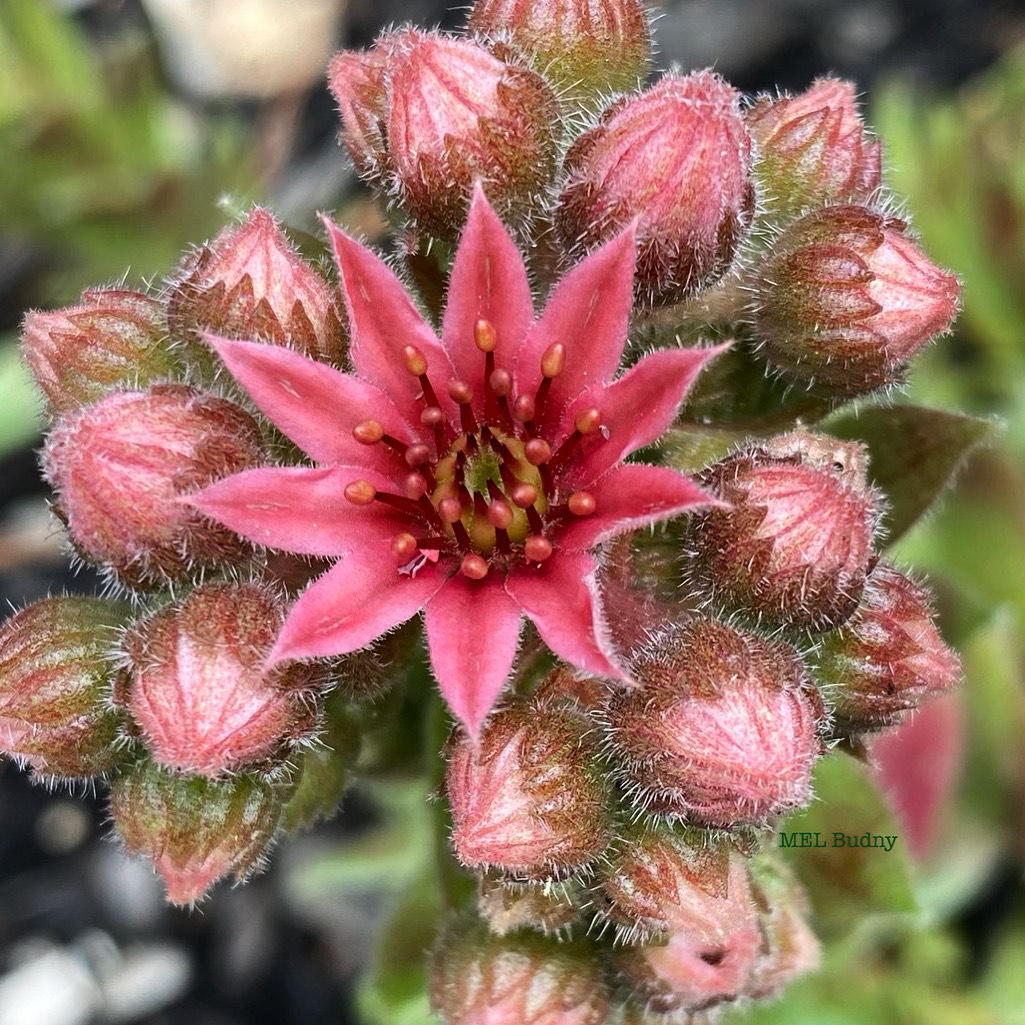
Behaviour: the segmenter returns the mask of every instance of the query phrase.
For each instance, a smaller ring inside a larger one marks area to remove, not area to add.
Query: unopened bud
[[[841,629],[825,636],[814,654],[817,675],[826,686],[835,716],[834,730],[842,736],[896,725],[925,699],[947,692],[958,683],[961,673],[960,660],[939,635],[931,612],[928,592],[891,566],[879,562],[868,578],[859,607]]]
[[[346,346],[340,302],[324,278],[300,257],[269,212],[256,207],[241,226],[226,228],[213,240],[187,256],[171,281],[167,310],[169,326],[174,336],[188,341],[204,330],[223,336],[262,341],[291,348],[312,358],[339,363],[345,359]]]
[[[124,648],[130,664],[130,680],[123,700],[139,727],[154,761],[178,771],[215,777],[260,764],[261,769],[280,764],[297,741],[308,736],[315,723],[317,670],[309,664],[292,664],[283,672],[268,673],[263,665],[284,620],[284,603],[265,587],[254,584],[207,584],[135,624],[124,637]]]
[[[278,824],[286,785],[273,786],[255,774],[240,774],[223,781],[213,781],[201,776],[182,776],[148,762],[137,765],[112,783],[109,809],[116,830],[130,855],[148,857],[164,881],[168,902],[179,905],[193,904],[202,898],[218,880],[230,874],[240,880],[261,869]]]
[[[796,96],[762,97],[745,113],[745,120],[758,149],[754,172],[760,182],[769,217],[792,216],[812,207],[869,199],[881,182],[881,144],[868,135],[859,112],[853,83],[827,77],[814,82],[811,88]]]
[[[162,304],[144,294],[120,289],[98,289],[84,292],[78,305],[50,312],[30,312],[25,319],[22,338],[22,351],[36,381],[47,397],[51,413],[61,414],[95,401],[113,386],[120,384],[144,385],[171,373],[175,362],[166,345],[167,331]]]
[[[468,32],[486,38],[510,42],[528,57],[534,69],[547,77],[566,99],[585,103],[611,93],[635,91],[646,75],[651,51],[650,33],[644,8],[638,0],[561,0],[477,0],[470,14]]]
[[[771,816],[803,806],[811,796],[811,774],[823,747],[820,733],[825,717],[824,707],[796,651],[787,644],[765,640],[717,622],[699,619],[655,635],[633,663],[634,674],[643,686],[611,696],[602,711],[610,758],[638,808],[709,827],[730,828],[743,824],[763,825]]]
[[[35,772],[68,778],[82,778],[108,772],[119,760],[116,742],[122,717],[110,700],[120,673],[110,655],[117,629],[131,609],[113,601],[82,597],[55,597],[36,602],[13,615],[0,629],[0,753],[28,763]]]
[[[196,567],[237,564],[251,552],[248,543],[227,528],[206,520],[179,500],[215,480],[259,465],[263,458],[260,428],[248,413],[232,403],[183,385],[155,385],[144,391],[117,392],[62,419],[49,434],[43,453],[44,471],[58,498],[53,510],[65,524],[73,544],[83,558],[111,569],[123,583],[144,588],[162,580],[182,580]]]
[[[827,394],[854,395],[899,382],[906,364],[933,336],[948,329],[957,312],[960,287],[956,277],[937,268],[906,235],[904,223],[861,206],[826,207],[795,222],[777,240],[758,268],[754,307],[755,329],[769,363],[789,378]]]
[[[387,35],[375,46],[367,51],[343,51],[335,54],[328,67],[328,86],[338,105],[342,126],[340,136],[359,172],[370,177],[380,176],[385,172],[387,165],[385,126],[387,107],[386,69],[388,49]]]
[[[579,920],[589,899],[583,883],[575,878],[556,883],[511,883],[495,874],[485,874],[480,877],[478,888],[478,911],[495,934],[503,936],[523,928],[531,928],[544,933],[561,933]]]
[[[606,849],[611,837],[608,809],[609,788],[597,761],[591,726],[583,716],[568,707],[537,709],[526,704],[508,706],[494,713],[486,723],[477,742],[462,733],[450,749],[446,782],[454,826],[452,840],[458,860],[467,867],[499,869],[507,878],[529,880],[560,878],[585,869]]]
[[[721,607],[767,624],[823,631],[840,626],[855,610],[873,557],[873,539],[879,515],[879,498],[867,483],[864,446],[796,430],[739,451],[704,470],[698,479],[711,492],[731,505],[700,512],[690,519],[687,541],[691,556],[691,583],[701,594]]]
[[[740,113],[738,92],[713,73],[706,71],[685,76],[667,75],[647,91],[616,102],[603,115],[600,123],[573,143],[566,156],[567,181],[559,198],[554,223],[562,247],[574,253],[593,248],[617,234],[637,218],[636,288],[639,299],[648,304],[674,302],[717,280],[730,266],[753,212],[754,194],[750,178],[750,141]]]

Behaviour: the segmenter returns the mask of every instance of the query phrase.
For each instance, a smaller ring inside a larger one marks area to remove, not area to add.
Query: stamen
[[[560,343],[553,343],[546,350],[541,359],[541,366],[542,374],[545,379],[551,379],[556,377],[563,371],[565,364],[565,346]]]
[[[463,559],[460,566],[460,571],[468,578],[474,580],[481,580],[487,575],[489,567],[487,562],[479,555],[471,553],[466,555]]]
[[[463,514],[463,510],[462,503],[456,498],[448,497],[443,499],[439,502],[437,507],[439,515],[444,522],[451,524],[459,522]]]
[[[474,325],[474,335],[475,343],[482,353],[490,353],[494,351],[497,343],[497,333],[493,323],[481,317]]]
[[[351,503],[358,506],[365,506],[371,504],[377,496],[376,490],[372,484],[364,479],[360,479],[349,484],[345,487],[344,492],[345,498]]]
[[[415,501],[421,498],[426,492],[428,487],[427,482],[423,475],[417,472],[413,472],[406,476],[403,483],[403,489],[406,496],[410,499]]]
[[[511,373],[507,370],[500,368],[495,370],[490,374],[489,381],[490,387],[494,394],[500,398],[508,396],[511,392],[513,384],[513,379]]]
[[[473,550],[473,545],[469,535],[465,527],[459,519],[452,523],[452,528],[459,547],[465,550]]]
[[[579,491],[571,494],[568,500],[567,505],[571,514],[578,517],[587,517],[593,514],[596,509],[596,501],[593,495],[586,491]]]
[[[598,429],[601,424],[601,415],[599,410],[593,406],[580,412],[575,419],[575,429],[583,436],[589,435]]]
[[[467,405],[471,403],[473,398],[473,390],[469,384],[457,378],[451,378],[448,383],[448,392],[453,401],[460,405]]]
[[[401,354],[404,365],[407,371],[414,376],[421,378],[426,375],[428,367],[427,359],[422,351],[416,346],[411,344],[404,347]]]
[[[516,506],[522,509],[526,509],[534,505],[538,496],[538,492],[535,486],[525,482],[520,482],[513,486],[510,492],[510,498]]]
[[[503,498],[499,498],[492,501],[488,507],[487,514],[488,521],[497,529],[505,530],[512,524],[514,517],[513,511],[509,504]]]
[[[445,420],[445,416],[441,408],[435,405],[430,405],[421,411],[420,419],[422,424],[426,427],[436,429],[442,426]]]
[[[524,549],[525,555],[528,561],[537,562],[542,562],[548,559],[553,553],[553,547],[550,541],[546,538],[540,535],[535,534],[530,536],[526,539]]]
[[[403,532],[396,535],[393,539],[391,545],[391,552],[398,565],[404,565],[410,561],[416,553],[419,547],[417,540],[413,535],[407,532]]]
[[[528,395],[524,394],[518,396],[514,401],[512,408],[512,416],[518,422],[526,424],[531,422],[534,418],[536,404],[534,399]]]
[[[373,445],[380,441],[384,436],[384,430],[382,425],[377,420],[369,419],[360,422],[355,425],[352,431],[353,437],[360,443],[366,445]]]
[[[496,548],[500,554],[508,554],[512,551],[508,533],[506,530],[501,528],[496,527],[495,534]]]
[[[526,508],[527,519],[531,530],[534,534],[542,534],[544,529],[544,524],[538,512],[531,506]]]
[[[552,453],[550,445],[544,439],[538,438],[533,438],[528,441],[524,447],[524,453],[527,460],[532,466],[540,466],[548,461],[551,457]]]
[[[404,457],[408,465],[412,467],[421,466],[429,461],[430,457],[430,452],[428,447],[420,442],[409,446],[405,451]]]

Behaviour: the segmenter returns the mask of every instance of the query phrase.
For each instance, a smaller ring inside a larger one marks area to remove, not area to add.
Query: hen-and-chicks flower
[[[210,341],[258,407],[317,465],[262,468],[223,479],[189,500],[200,511],[266,547],[338,560],[297,600],[268,659],[272,662],[352,653],[423,609],[433,671],[452,711],[475,735],[509,675],[525,614],[554,653],[588,674],[628,681],[606,630],[592,549],[608,538],[713,501],[686,476],[669,468],[622,462],[668,428],[691,382],[715,350],[671,349],[648,355],[617,379],[631,308],[635,246],[629,230],[589,256],[562,279],[537,320],[522,256],[478,187],[455,258],[440,340],[420,314],[397,277],[375,254],[328,222],[350,320],[352,373],[346,374],[284,348],[215,338]]]

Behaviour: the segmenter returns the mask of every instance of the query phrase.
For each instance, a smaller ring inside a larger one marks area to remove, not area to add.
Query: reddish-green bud
[[[167,311],[169,327],[176,338],[193,339],[203,330],[222,336],[262,341],[292,348],[312,358],[341,364],[347,349],[340,300],[327,281],[300,257],[269,212],[256,207],[241,226],[225,228],[215,239],[188,255],[175,273],[170,284]]]
[[[42,600],[15,613],[0,630],[0,753],[28,763],[36,772],[71,778],[87,777],[108,772],[118,761],[116,742],[122,717],[110,701],[119,672],[110,655],[117,628],[130,613],[128,607],[108,600],[80,597],[59,597]]]
[[[797,214],[810,207],[869,199],[881,183],[881,144],[868,135],[859,112],[853,83],[827,77],[815,81],[810,89],[796,96],[762,97],[745,113],[745,120],[758,149],[754,171],[762,187],[762,199],[771,218]]]
[[[885,728],[899,724],[908,712],[925,700],[953,689],[961,677],[959,657],[943,642],[933,620],[928,592],[891,566],[879,562],[869,576],[858,609],[841,629],[824,637],[814,655],[816,671],[835,713],[834,731],[841,735]]]
[[[155,762],[182,772],[218,777],[249,767],[271,768],[283,762],[298,741],[308,737],[316,722],[319,668],[294,662],[282,671],[266,669],[264,663],[285,618],[285,604],[270,590],[258,584],[219,583],[204,585],[132,626],[123,640],[131,674],[125,693],[119,696],[136,722]]]
[[[262,460],[261,430],[251,416],[232,403],[183,385],[155,385],[144,391],[117,392],[63,418],[49,434],[43,453],[44,474],[58,495],[54,510],[67,527],[70,538],[82,558],[110,569],[123,582],[136,588],[187,577],[194,567],[235,564],[246,557],[251,547],[230,529],[206,520],[179,500],[217,479],[259,465]]]
[[[531,202],[546,191],[554,173],[557,148],[557,102],[547,83],[533,70],[504,63],[476,42],[408,29],[396,35],[387,65],[390,100],[387,121],[389,159],[400,201],[426,231],[445,238],[456,238],[463,226],[474,183],[479,181],[498,212],[514,224],[526,222],[531,212]]]
[[[531,928],[544,933],[561,933],[579,920],[584,907],[590,903],[583,881],[572,879],[557,883],[511,883],[494,873],[480,876],[478,890],[478,911],[495,934],[503,936],[522,928]]]
[[[342,51],[334,55],[328,67],[328,86],[337,103],[342,123],[340,137],[359,172],[369,177],[381,176],[387,168],[387,149],[385,140],[387,105],[386,70],[390,36],[386,35],[369,51]]]
[[[634,662],[634,676],[643,686],[611,696],[601,713],[607,737],[608,754],[636,805],[649,812],[712,827],[729,828],[744,824],[762,825],[772,816],[803,806],[810,799],[812,770],[823,748],[820,733],[826,715],[822,701],[809,679],[797,651],[782,642],[765,640],[711,620],[695,620],[655,635]]]
[[[561,942],[537,935],[521,934],[498,938],[478,923],[454,923],[443,932],[435,952],[431,980],[431,1007],[445,1025],[604,1025],[613,1011],[606,986],[601,978],[598,955],[589,945]]]
[[[637,0],[477,0],[469,17],[468,32],[489,39],[510,42],[528,57],[534,69],[546,76],[567,99],[586,101],[614,92],[629,92],[637,89],[646,76],[651,52],[651,41],[646,13]]]
[[[643,93],[617,101],[605,111],[598,125],[578,138],[570,148],[564,161],[567,174],[555,215],[555,231],[564,248],[575,254],[594,248],[625,229],[636,219],[637,256],[636,287],[639,299],[647,304],[674,302],[717,280],[729,267],[752,216],[754,195],[750,178],[751,146],[739,109],[739,94],[716,74],[704,70],[684,77],[669,74]]]
[[[446,783],[454,827],[452,839],[457,858],[467,867],[499,869],[508,878],[527,880],[558,878],[586,869],[606,848],[610,840],[609,787],[599,767],[590,722],[572,708],[538,707],[527,703],[505,707],[489,717],[477,742],[461,732],[449,750]]]
[[[702,471],[700,483],[732,507],[701,511],[690,520],[687,542],[691,554],[690,581],[700,594],[721,607],[744,614],[766,624],[823,631],[840,626],[855,610],[873,559],[873,539],[879,515],[879,498],[867,483],[867,459],[863,445],[798,430],[745,448]]]
[[[130,854],[149,858],[165,883],[167,899],[171,904],[186,905],[198,902],[217,881],[230,874],[240,881],[262,868],[278,824],[287,785],[274,786],[255,774],[240,774],[223,781],[213,781],[201,776],[181,776],[148,762],[139,764],[113,782],[110,797],[110,813],[117,832]]]
[[[758,268],[753,309],[755,329],[768,362],[787,377],[828,394],[853,395],[898,382],[908,361],[935,335],[948,329],[957,312],[960,287],[956,277],[937,268],[906,234],[905,223],[861,206],[826,207],[797,221],[779,237]]]
[[[25,318],[22,339],[22,351],[36,381],[46,395],[52,413],[61,414],[97,400],[110,388],[119,384],[143,385],[171,373],[175,362],[166,345],[167,331],[162,303],[143,294],[121,289],[98,289],[84,291],[78,305],[51,312],[31,311]]]

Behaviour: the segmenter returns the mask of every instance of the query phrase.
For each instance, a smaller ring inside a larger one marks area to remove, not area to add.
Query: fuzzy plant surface
[[[110,584],[104,597],[51,597],[14,613],[0,631],[0,749],[42,781],[93,781],[109,788],[112,824],[128,852],[152,860],[174,904],[198,903],[218,880],[258,872],[279,838],[335,813],[348,779],[389,772],[389,751],[425,748],[424,779],[443,799],[437,846],[438,933],[422,998],[444,1025],[678,1025],[709,1020],[730,1004],[767,999],[818,965],[819,947],[799,867],[778,852],[777,824],[811,805],[821,763],[867,757],[874,735],[900,727],[920,704],[957,686],[961,664],[937,632],[928,589],[886,558],[886,545],[927,509],[978,435],[972,420],[903,404],[900,386],[916,353],[953,322],[960,284],[922,252],[884,181],[882,144],[863,124],[852,83],[822,78],[800,95],[744,97],[712,70],[670,71],[649,85],[649,18],[636,0],[478,0],[459,36],[404,27],[384,32],[370,50],[337,53],[327,70],[346,151],[392,221],[387,249],[376,251],[324,216],[334,267],[308,262],[264,208],[185,255],[159,288],[88,290],[76,306],[26,317],[22,352],[49,404],[42,467],[74,557],[100,568]]]

